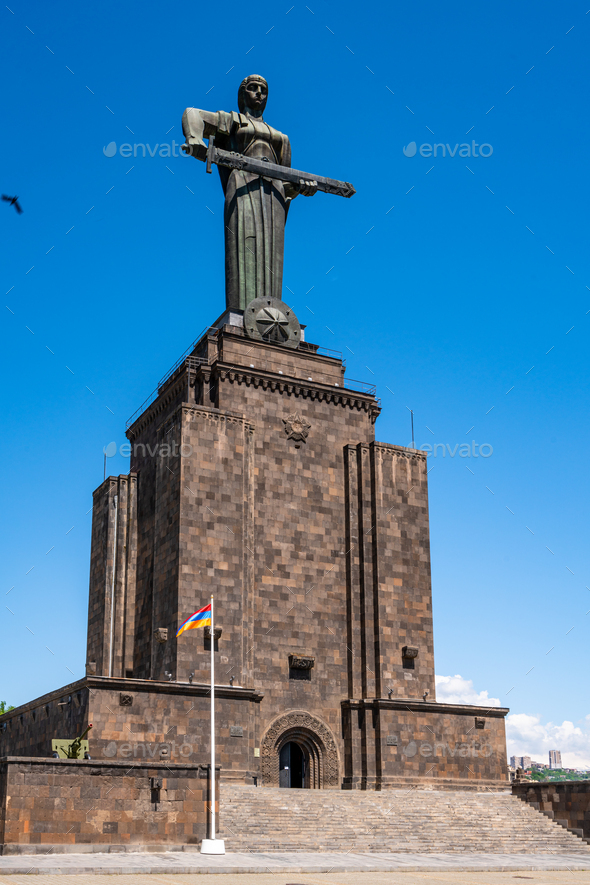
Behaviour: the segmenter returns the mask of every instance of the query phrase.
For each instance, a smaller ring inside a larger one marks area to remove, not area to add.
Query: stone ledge
[[[399,710],[408,710],[413,713],[418,712],[438,713],[449,715],[468,715],[473,716],[477,715],[492,718],[505,718],[511,708],[476,706],[440,703],[432,701],[422,701],[418,699],[404,698],[377,698],[355,699],[349,698],[341,702],[341,706],[348,709],[373,708]]]
[[[134,760],[131,766],[128,760],[100,759],[89,759],[91,760],[32,756],[2,756],[0,760],[0,764],[30,764],[61,767],[66,766],[78,766],[84,768],[123,768],[127,770],[148,769],[156,769],[180,771],[185,770],[210,770],[210,763],[176,763],[169,761],[160,762],[153,760],[146,761],[140,760]],[[221,765],[215,765],[215,771],[221,771]]]
[[[49,854],[88,855],[126,855],[150,853],[151,854],[200,852],[200,846],[197,842],[191,845],[175,844],[168,845],[143,843],[127,844],[85,844],[81,843],[73,844],[30,844],[8,843],[0,844],[0,853],[1,857],[45,856]],[[0,876],[10,871],[5,871],[0,861]]]
[[[119,677],[85,676],[78,680],[37,698],[10,711],[0,715],[0,723],[4,723],[68,695],[73,695],[86,689],[91,692],[101,690],[183,695],[195,697],[210,695],[210,685],[206,683],[182,683]],[[215,685],[216,697],[247,700],[259,703],[265,695],[257,689],[232,686]]]
[[[388,777],[364,779],[360,776],[351,778],[343,777],[342,790],[349,792],[384,792],[389,790],[398,791],[409,787],[412,791],[429,792],[439,792],[443,791],[452,792],[510,792],[510,785],[509,781],[487,780],[471,780],[455,778],[401,777]],[[369,784],[369,780],[374,782]]]

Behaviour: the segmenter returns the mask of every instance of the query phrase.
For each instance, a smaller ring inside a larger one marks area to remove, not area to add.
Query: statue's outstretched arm
[[[187,108],[184,113],[182,119],[182,126],[186,144],[190,148],[185,150],[193,156],[203,161],[206,159],[207,147],[204,142],[204,139],[216,134],[218,126],[218,113],[205,111],[195,108]]]
[[[185,151],[198,159],[206,161],[207,148],[203,139],[220,134],[226,136],[230,134],[234,127],[238,127],[240,114],[222,112],[210,112],[195,108],[186,108],[182,118],[182,126],[186,144]]]

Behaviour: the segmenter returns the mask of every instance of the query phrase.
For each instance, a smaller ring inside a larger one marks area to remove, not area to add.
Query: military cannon
[[[54,757],[58,758],[79,759],[81,754],[86,755],[89,749],[89,743],[84,739],[92,727],[93,727],[91,722],[82,733],[72,741],[61,739],[52,739],[52,749]]]

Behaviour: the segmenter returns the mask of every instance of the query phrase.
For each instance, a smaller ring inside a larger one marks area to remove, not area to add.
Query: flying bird
[[[4,194],[2,194],[2,200],[9,203],[14,206],[18,214],[22,214],[23,210],[18,201],[18,196],[11,197]]]

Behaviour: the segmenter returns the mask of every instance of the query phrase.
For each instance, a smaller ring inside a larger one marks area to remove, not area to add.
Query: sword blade
[[[327,193],[349,198],[356,193],[355,188],[350,183],[311,174],[262,160],[248,157],[239,153],[229,152],[213,146],[208,152],[211,158],[210,162],[232,169],[236,169],[258,175],[275,180],[297,184],[302,180],[317,182],[318,190]]]

